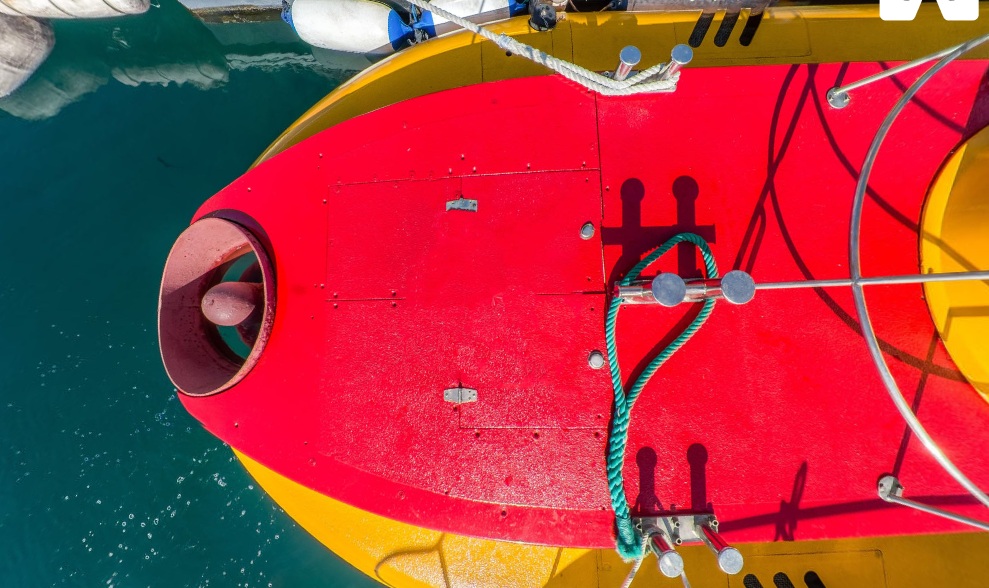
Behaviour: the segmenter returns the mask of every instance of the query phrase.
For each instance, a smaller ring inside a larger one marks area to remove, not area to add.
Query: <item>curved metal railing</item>
[[[891,399],[912,432],[941,467],[976,499],[989,508],[989,496],[965,475],[944,452],[924,427],[901,392],[881,351],[871,320],[863,292],[866,279],[861,275],[860,250],[862,209],[870,176],[876,157],[890,129],[901,112],[922,87],[942,69],[957,58],[989,40],[989,33],[957,46],[950,51],[934,54],[941,58],[914,82],[904,93],[887,115],[877,132],[864,160],[854,195],[849,236],[850,283],[863,334],[869,349],[870,354]],[[885,500],[917,508],[909,501],[891,499],[900,497],[892,487],[884,487],[881,481],[879,490],[880,496]],[[982,272],[970,272],[967,279],[985,279]],[[928,507],[920,510],[941,516],[949,515]],[[976,527],[985,528],[985,524],[974,521],[961,520]],[[927,58],[916,64],[934,59]],[[957,516],[946,516],[958,520]],[[837,93],[832,88],[831,95]]]

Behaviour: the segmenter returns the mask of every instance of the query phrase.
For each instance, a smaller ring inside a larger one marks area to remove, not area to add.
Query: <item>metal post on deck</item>
[[[684,571],[684,564],[682,556],[675,551],[664,532],[658,529],[654,529],[649,535],[648,540],[648,544],[650,549],[656,556],[658,560],[658,566],[661,573],[668,578],[675,578],[681,576]]]
[[[719,568],[727,574],[732,575],[739,573],[741,571],[744,562],[742,554],[735,548],[727,544],[721,536],[712,528],[710,524],[706,523],[698,526],[698,533],[702,540],[708,547],[716,557]]]
[[[613,75],[613,80],[620,81],[626,79],[633,69],[641,60],[641,51],[635,46],[630,45],[623,48],[620,52],[619,59],[619,63]]]
[[[678,72],[683,66],[689,64],[693,57],[693,50],[689,45],[683,44],[677,44],[671,52],[671,60],[661,75],[661,79],[668,79]]]

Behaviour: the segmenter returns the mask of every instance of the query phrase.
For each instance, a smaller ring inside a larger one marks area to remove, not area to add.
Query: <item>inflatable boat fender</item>
[[[302,40],[314,46],[331,50],[367,54],[388,54],[405,45],[412,36],[414,29],[405,23],[396,11],[380,3],[367,0],[295,0],[291,6],[291,22]]]
[[[424,10],[417,21],[409,23],[408,17],[381,3],[370,0],[295,0],[287,11],[283,8],[282,18],[291,25],[305,42],[318,48],[375,56],[383,56],[406,47],[418,39],[429,38],[457,29],[455,25]],[[477,22],[491,22],[526,12],[526,2],[517,0],[434,0],[434,4],[459,16],[471,18]]]
[[[50,53],[54,45],[54,35],[50,25],[30,18],[0,14],[0,98],[12,93],[26,81],[44,61]]]

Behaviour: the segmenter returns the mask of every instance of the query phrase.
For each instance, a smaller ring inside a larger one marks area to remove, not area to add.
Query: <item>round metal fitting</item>
[[[846,107],[850,102],[850,95],[846,92],[838,90],[838,88],[832,88],[827,93],[826,97],[829,105],[836,109],[841,109]]]
[[[717,554],[718,565],[721,570],[727,574],[732,575],[739,573],[742,569],[743,565],[743,556],[735,547],[726,547]]]
[[[599,350],[594,350],[589,354],[588,358],[588,362],[589,366],[593,369],[601,369],[605,363],[605,359],[603,354]]]
[[[755,283],[751,276],[746,272],[739,270],[733,270],[725,274],[721,281],[721,289],[723,297],[729,302],[735,304],[744,304],[750,302],[753,298],[755,294]]]
[[[894,476],[890,475],[885,475],[878,481],[878,495],[883,500],[889,502],[891,496],[899,496],[902,489],[898,479]]]
[[[688,44],[677,44],[671,52],[671,60],[681,65],[686,65],[693,59],[693,50]]]
[[[594,236],[595,232],[595,227],[593,223],[587,222],[581,227],[580,231],[580,235],[581,239],[585,240],[589,240]]]
[[[666,577],[671,578],[675,578],[681,575],[684,569],[684,562],[682,556],[678,553],[674,551],[669,551],[658,557],[658,564],[660,572]]]
[[[683,302],[686,295],[686,285],[684,280],[678,275],[671,273],[661,273],[651,282],[651,289],[653,296],[659,304],[668,307],[673,307]]]
[[[620,52],[620,61],[624,64],[630,67],[633,67],[641,61],[641,51],[635,46],[630,45],[624,47]]]

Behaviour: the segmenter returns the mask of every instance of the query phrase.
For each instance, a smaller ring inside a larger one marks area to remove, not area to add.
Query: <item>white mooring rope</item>
[[[667,63],[658,64],[624,80],[618,81],[564,60],[552,56],[540,50],[516,40],[505,34],[495,34],[478,25],[434,5],[429,0],[407,0],[412,4],[423,10],[428,11],[496,44],[501,49],[523,57],[541,65],[586,88],[607,96],[622,96],[646,93],[671,92],[675,90],[680,72],[673,73],[669,78],[650,81],[654,77],[661,75],[667,67]]]

